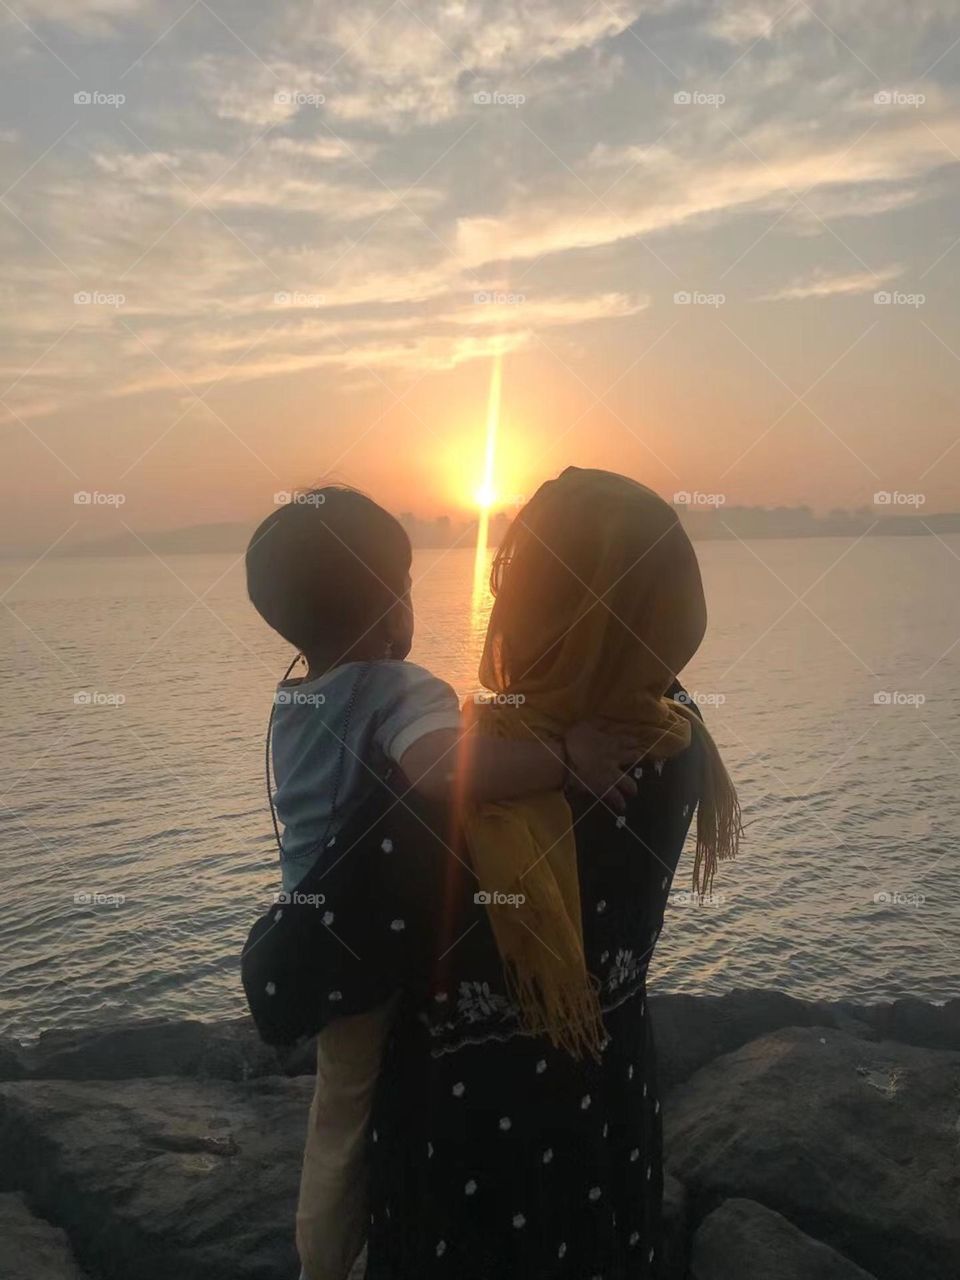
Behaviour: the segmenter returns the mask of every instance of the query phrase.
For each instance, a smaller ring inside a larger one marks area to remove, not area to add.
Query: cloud
[[[790,285],[760,296],[757,301],[802,300],[840,295],[871,293],[883,284],[903,275],[903,267],[896,265],[875,272],[869,271],[839,275],[830,275],[820,272],[805,281],[797,281]]]
[[[944,6],[926,2],[909,18],[882,0],[876,10],[824,0],[816,10],[846,40],[856,28],[856,57],[802,3],[773,23],[783,4],[700,6],[668,0],[586,6],[579,0],[449,0],[421,5],[283,3],[265,12],[239,4],[228,14],[234,35],[199,7],[171,29],[152,4],[29,0],[31,20],[109,24],[104,50],[120,72],[161,36],[127,80],[129,102],[123,112],[76,114],[69,94],[20,124],[16,145],[0,152],[17,184],[0,219],[4,269],[8,381],[24,375],[9,402],[24,417],[107,398],[168,393],[222,377],[239,382],[321,368],[334,380],[365,364],[408,370],[446,369],[487,356],[500,341],[522,351],[546,328],[564,326],[576,341],[600,321],[611,338],[645,308],[662,270],[636,248],[648,239],[665,261],[692,250],[705,279],[746,255],[741,296],[756,298],[772,275],[750,276],[751,216],[776,250],[779,300],[869,292],[938,235],[946,251],[953,235],[932,197],[955,191],[960,123],[955,87],[928,81],[923,111],[873,104],[878,84],[863,62],[887,72],[898,41],[908,41],[912,75],[935,59]],[[838,219],[859,219],[841,233],[870,262],[904,261],[873,274],[854,262],[810,273],[808,233],[827,234]],[[127,300],[119,312],[73,307],[73,292],[83,288],[123,291]],[[719,110],[672,102],[678,85],[721,88],[728,99]],[[525,94],[523,109],[473,103],[480,90]],[[474,304],[473,294],[512,292],[525,300]],[[884,215],[898,211],[896,243],[884,243]],[[55,138],[76,116],[76,128],[61,145]],[[280,291],[302,299],[278,306]],[[45,349],[74,325],[50,356]]]
[[[79,31],[88,36],[108,36],[115,30],[118,23],[142,16],[153,7],[142,0],[17,0],[16,11],[23,18],[29,21],[61,26]]]
[[[888,184],[878,182],[872,186],[853,186],[846,188],[824,188],[804,195],[804,204],[793,211],[792,218],[807,230],[823,232],[823,220],[850,218],[871,218],[912,206],[930,197],[930,193],[916,185]]]
[[[500,352],[508,353],[532,346],[539,331],[637,315],[650,300],[618,293],[578,296],[515,297],[513,302],[503,301],[497,289],[479,294],[449,294],[430,305],[401,312],[385,308],[363,315],[334,314],[321,302],[291,305],[263,297],[248,300],[248,308],[226,308],[222,325],[169,329],[163,317],[128,304],[107,312],[93,307],[80,309],[68,337],[21,384],[0,421],[41,417],[88,398],[123,398],[157,392],[182,392],[187,385],[197,390],[225,379],[232,384],[323,369],[338,371],[374,367],[413,372],[447,369]],[[120,352],[123,374],[107,381]]]
[[[588,190],[572,179],[539,198],[528,198],[497,215],[468,216],[458,221],[457,248],[468,263],[526,259],[590,248],[680,227],[706,215],[732,215],[759,208],[788,208],[807,199],[807,193],[817,189],[911,181],[953,162],[953,148],[960,150],[960,116],[955,113],[939,121],[936,134],[921,122],[898,120],[884,129],[879,126],[850,145],[828,137],[808,136],[798,140],[791,131],[772,125],[759,128],[744,138],[728,133],[725,144],[710,154],[684,154],[680,144],[655,148],[652,152],[630,146],[622,150],[623,174],[610,196],[602,196],[602,184]],[[615,164],[616,155],[608,152],[604,158],[608,166]]]
[[[769,3],[749,3],[726,7],[708,21],[706,30],[717,38],[735,45],[748,45],[760,40],[769,40],[777,31],[780,35],[815,18],[805,4],[785,4],[780,0],[773,0]]]
[[[361,1],[349,6],[288,6],[279,12],[271,44],[261,52],[258,67],[236,49],[206,53],[195,60],[195,73],[205,96],[220,117],[255,125],[277,124],[305,117],[319,105],[329,119],[350,126],[369,124],[392,134],[447,121],[474,111],[474,93],[485,89],[516,93],[532,83],[545,92],[562,88],[561,63],[596,52],[627,29],[640,14],[668,7],[668,0],[613,0],[584,8],[580,0],[454,0],[450,3],[384,5]],[[297,97],[323,96],[323,103],[298,102]],[[547,82],[536,77],[542,67],[550,70]]]

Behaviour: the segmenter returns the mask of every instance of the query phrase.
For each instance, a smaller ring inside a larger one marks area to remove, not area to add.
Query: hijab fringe
[[[696,841],[692,882],[701,902],[711,893],[719,861],[736,859],[743,829],[741,809],[737,795],[713,739],[700,719],[691,715],[693,731],[704,752],[696,827]]]

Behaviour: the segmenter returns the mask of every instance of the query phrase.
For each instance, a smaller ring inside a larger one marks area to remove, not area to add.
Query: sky
[[[230,4],[222,0],[4,0],[0,5],[0,522],[6,547],[42,549],[127,526],[140,530],[263,516],[281,492],[329,478],[360,486],[391,509],[428,517],[470,509],[484,469],[487,393],[495,354],[502,355],[502,407],[493,489],[507,508],[570,462],[625,471],[670,497],[680,491],[730,503],[861,507],[892,491],[928,511],[960,509],[958,276],[960,272],[960,11],[941,0],[828,0],[732,4],[566,0]]]

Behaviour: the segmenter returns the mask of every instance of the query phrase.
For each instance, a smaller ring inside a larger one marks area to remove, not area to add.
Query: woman
[[[660,1248],[661,1120],[645,980],[673,875],[695,807],[699,806],[693,881],[700,893],[709,888],[718,859],[734,855],[739,835],[737,798],[707,730],[689,706],[664,696],[699,645],[706,624],[702,585],[693,549],[672,508],[651,491],[617,474],[571,468],[541,488],[518,515],[494,561],[494,603],[480,673],[483,684],[499,697],[480,711],[478,731],[509,736],[553,734],[585,716],[626,725],[645,746],[635,769],[636,792],[623,816],[572,789],[461,813],[447,842],[425,838],[426,823],[404,803],[390,807],[367,843],[373,853],[353,866],[368,887],[357,965],[374,998],[399,985],[400,1010],[378,1086],[369,1152],[371,1174],[367,1280],[471,1280],[650,1277],[657,1274]]]

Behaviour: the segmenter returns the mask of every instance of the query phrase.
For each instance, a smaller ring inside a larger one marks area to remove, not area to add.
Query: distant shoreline
[[[721,507],[702,510],[677,507],[680,518],[693,542],[796,540],[814,538],[934,537],[960,533],[960,512],[889,516],[866,510],[834,512],[819,518],[807,508],[774,508]],[[146,557],[152,554],[242,554],[254,528],[243,521],[105,536],[81,543],[60,545],[48,551],[44,548],[11,549],[1,554],[0,560],[23,560],[46,553],[53,559]],[[400,517],[416,549],[448,550],[475,547],[477,522],[455,523],[445,516],[430,522],[403,513]],[[500,512],[490,520],[489,546],[498,545],[511,518]]]

